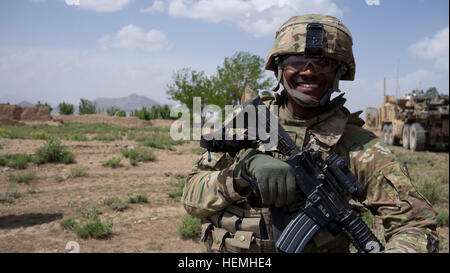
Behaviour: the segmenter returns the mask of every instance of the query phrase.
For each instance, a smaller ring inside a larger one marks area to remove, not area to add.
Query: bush
[[[134,196],[129,196],[128,200],[126,201],[129,203],[148,203],[148,199],[147,195],[143,195],[139,194],[140,195],[137,195],[133,197]]]
[[[60,221],[60,224],[61,228],[69,230],[74,230],[78,225],[76,221],[72,218],[68,218]]]
[[[80,100],[79,107],[79,115],[90,114],[96,114],[97,112],[95,103],[90,101],[86,99],[81,98]]]
[[[121,153],[127,158],[129,158],[130,162],[131,165],[136,166],[138,162],[142,162],[153,161],[157,158],[156,157],[152,150],[148,148],[144,147],[135,148],[129,147],[130,148],[121,149]]]
[[[126,117],[126,112],[115,106],[113,106],[109,107],[106,111],[106,112],[109,116],[113,116]]]
[[[116,168],[124,166],[121,163],[121,159],[119,158],[114,157],[109,160],[103,163],[102,166],[107,167]]]
[[[43,164],[49,162],[53,162],[57,163],[60,162],[68,164],[75,162],[73,154],[69,151],[65,149],[61,146],[61,141],[57,138],[51,137],[47,142],[42,145],[37,151],[36,149],[36,155],[34,161],[38,164]]]
[[[178,228],[178,230],[177,234],[181,236],[184,239],[195,239],[199,237],[201,233],[201,223],[200,219],[193,217],[189,215],[185,215],[182,219],[182,221]]]
[[[62,115],[72,115],[74,112],[74,106],[75,105],[63,102],[58,105],[59,110],[59,114]]]
[[[116,114],[116,116],[121,117],[126,117],[126,113],[125,110],[119,110]]]
[[[103,203],[108,206],[112,209],[119,211],[123,211],[129,207],[128,204],[129,203],[125,201],[125,202],[116,197],[105,199]]]
[[[71,218],[61,220],[60,224],[62,228],[74,231],[78,236],[85,239],[89,238],[102,239],[106,238],[110,236],[112,232],[112,226],[113,226],[112,222],[104,223],[101,221],[98,215],[94,215],[89,219],[82,225],[81,225],[75,220]]]
[[[0,166],[5,166],[16,169],[26,169],[28,165],[28,163],[32,161],[32,157],[30,155],[22,154],[14,154],[10,155],[0,155]]]

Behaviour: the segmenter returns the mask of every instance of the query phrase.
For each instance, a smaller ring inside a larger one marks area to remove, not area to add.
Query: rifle
[[[286,161],[291,167],[295,176],[296,186],[306,197],[306,205],[302,207],[300,212],[285,228],[280,219],[282,211],[278,208],[271,207],[276,245],[280,251],[290,253],[300,253],[309,241],[320,228],[326,228],[334,236],[342,232],[346,235],[358,251],[362,253],[376,253],[384,250],[383,246],[344,197],[345,191],[356,197],[363,191],[363,187],[349,169],[349,164],[346,159],[332,152],[323,160],[320,153],[310,149],[301,151],[270,111],[258,96],[242,105],[236,116],[225,124],[221,132],[215,132],[201,137],[200,146],[207,149],[208,153],[213,152],[228,152],[233,156],[241,149],[253,147],[256,142],[248,139],[240,140],[225,140],[217,137],[224,135],[228,129],[236,125],[236,120],[240,118],[249,118],[243,114],[245,109],[253,109],[257,114],[256,127],[265,119],[265,130],[277,129],[277,150],[284,156],[289,157]],[[270,142],[265,134],[265,140],[261,142],[258,128],[251,128],[247,119],[243,127],[256,136],[263,146]],[[260,196],[256,179],[252,177],[244,177],[250,184],[254,196]],[[270,123],[271,119],[276,120],[277,124]]]

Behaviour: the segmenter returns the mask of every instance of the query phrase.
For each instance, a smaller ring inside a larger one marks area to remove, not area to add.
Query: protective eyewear
[[[303,56],[290,56],[281,62],[282,68],[290,71],[295,73],[304,72],[311,63],[316,73],[323,73],[332,72],[336,70],[337,64],[334,60],[330,59],[320,58],[306,58]]]

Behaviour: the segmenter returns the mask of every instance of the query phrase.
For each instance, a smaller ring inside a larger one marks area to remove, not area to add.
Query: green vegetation
[[[43,164],[49,162],[60,163],[58,162],[67,164],[75,162],[73,154],[62,146],[59,138],[52,137],[38,149],[36,150],[36,154],[33,159],[34,163],[39,164]]]
[[[253,55],[247,52],[237,52],[230,58],[225,58],[222,67],[217,67],[217,73],[208,78],[203,71],[198,72],[189,68],[183,68],[174,73],[172,77],[173,83],[167,86],[166,92],[170,99],[177,101],[187,106],[192,112],[193,106],[193,97],[202,97],[202,104],[213,104],[223,108],[226,105],[237,105],[242,95],[243,90],[247,87],[251,88],[256,92],[261,89],[266,89],[273,86],[272,79],[265,76],[264,63],[264,59],[256,55]]]
[[[108,198],[103,201],[103,204],[111,208],[112,209],[119,211],[123,211],[129,207],[127,201],[123,201],[116,197],[110,197],[112,198]]]
[[[169,138],[169,134],[170,128],[156,127],[130,127],[120,126],[102,123],[95,123],[91,124],[85,123],[65,123],[59,126],[51,126],[46,124],[38,125],[12,126],[2,126],[0,129],[0,138],[17,139],[33,139],[32,136],[36,131],[38,135],[45,132],[46,135],[56,137],[60,139],[84,141],[89,139],[83,135],[89,134],[92,135],[107,135],[109,134],[115,136],[130,136],[151,135],[154,133],[164,133]]]
[[[128,147],[120,150],[123,155],[127,158],[129,158],[130,162],[131,165],[136,166],[138,162],[140,162],[155,161],[156,157],[153,151],[150,149],[146,147],[135,147],[137,148],[132,147]]]
[[[58,105],[59,113],[61,115],[72,115],[74,112],[74,106],[75,105],[63,102]]]
[[[33,139],[48,140],[50,137],[47,132],[38,130],[39,131],[35,131],[30,134],[30,137]]]
[[[132,204],[139,203],[148,203],[148,199],[147,195],[143,194],[139,194],[135,196],[129,196],[127,200],[128,203],[134,203]]]
[[[207,150],[201,147],[197,147],[196,148],[192,148],[191,147],[190,152],[193,153],[200,155],[202,154]]]
[[[92,114],[96,114],[97,112],[95,103],[86,99],[82,98],[81,97],[79,105],[79,109],[78,113],[79,115]]]
[[[70,169],[70,173],[68,177],[69,178],[84,177],[88,176],[87,169],[88,171],[88,167],[80,165],[81,166],[76,166]]]
[[[182,196],[185,185],[185,180],[183,179],[178,179],[180,180],[170,182],[169,185],[173,188],[167,193],[169,197],[170,198],[175,202],[179,202]]]
[[[36,174],[34,171],[30,171],[25,173],[19,173],[7,175],[10,182],[15,183],[23,183],[29,185],[32,180],[36,178]]]
[[[8,187],[5,192],[1,193],[0,194],[0,203],[7,203],[11,204],[14,203],[15,199],[22,197],[22,194],[18,192],[18,191],[14,189],[14,183],[10,183]]]
[[[176,119],[179,117],[170,117],[170,107],[166,104],[162,106],[158,104],[154,105],[153,104],[149,111],[146,107],[142,107],[141,110],[136,110],[131,112],[129,116],[135,116],[143,120],[164,119]]]
[[[449,192],[449,164],[448,166],[449,155],[445,153],[417,152],[413,152],[397,147],[392,147],[392,149],[400,163],[406,163],[412,182],[417,188],[421,194],[425,196],[431,204],[435,205],[435,206],[443,202],[447,204],[448,208]]]
[[[443,226],[449,227],[449,211],[447,210],[438,210],[438,214],[437,218],[438,226],[444,227]]]
[[[178,228],[177,234],[183,238],[184,239],[196,239],[200,236],[201,232],[201,223],[200,219],[193,217],[189,215],[185,215],[182,219],[182,221]]]
[[[73,231],[80,237],[85,239],[90,238],[101,239],[105,239],[109,237],[112,233],[112,229],[113,223],[110,221],[106,223],[103,223],[98,215],[94,215],[82,224],[71,218],[64,219],[60,221],[61,228]]]
[[[180,140],[174,140],[166,135],[164,134],[156,133],[146,137],[142,140],[142,145],[155,148],[161,149],[165,149],[173,151],[175,151],[174,147],[171,146],[176,145],[180,145],[184,143],[184,141]]]
[[[87,141],[89,140],[88,137],[85,136],[81,134],[75,134],[71,136],[66,140],[73,141]]]
[[[28,165],[29,162],[32,162],[32,157],[31,155],[23,154],[13,154],[9,155],[0,155],[0,166],[5,166],[16,169],[26,169]]]
[[[94,140],[107,141],[107,142],[111,141],[120,140],[122,139],[122,136],[120,136],[119,132],[115,131],[113,131],[112,134],[99,134],[92,138]]]
[[[110,116],[126,117],[126,112],[115,106],[112,106],[107,109],[106,108],[106,113]]]
[[[122,167],[123,165],[121,163],[121,158],[115,157],[112,158],[107,161],[102,163],[102,166],[106,167],[115,168]]]

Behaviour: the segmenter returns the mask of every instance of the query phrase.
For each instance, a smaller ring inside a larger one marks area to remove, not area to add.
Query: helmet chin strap
[[[338,86],[340,78],[347,72],[347,66],[344,64],[340,64],[336,72],[332,86],[320,99],[316,99],[299,92],[291,87],[287,81],[284,76],[281,68],[278,69],[277,81],[277,85],[272,90],[277,91],[281,82],[288,93],[294,100],[298,104],[303,107],[312,108],[325,105],[329,100],[333,92],[341,92]]]

